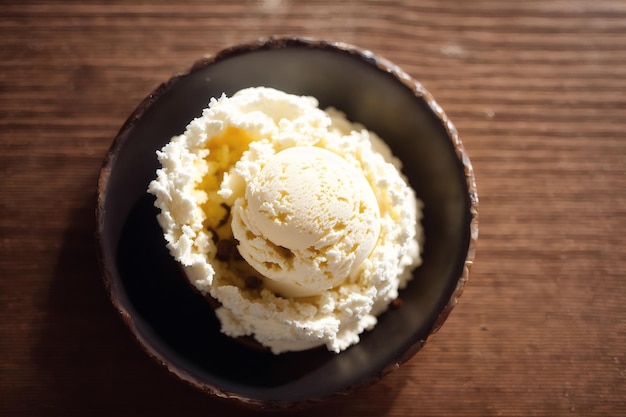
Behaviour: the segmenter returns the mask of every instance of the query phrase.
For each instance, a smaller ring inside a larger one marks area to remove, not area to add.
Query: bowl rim
[[[378,54],[349,43],[312,37],[292,36],[269,36],[227,47],[212,55],[206,56],[194,62],[188,70],[175,74],[168,80],[162,83],[142,100],[125,121],[115,137],[106,154],[101,166],[96,189],[95,229],[95,237],[98,260],[104,285],[113,306],[140,347],[154,360],[180,380],[205,393],[221,398],[229,399],[248,406],[266,408],[287,408],[324,401],[336,396],[348,394],[356,390],[372,384],[410,359],[419,351],[442,326],[456,305],[465,288],[475,257],[478,235],[479,213],[479,202],[474,171],[468,155],[454,125],[429,92],[415,79],[395,64]],[[108,259],[105,249],[104,235],[106,194],[110,176],[116,161],[119,149],[123,147],[138,120],[164,95],[175,87],[182,79],[215,63],[240,55],[261,50],[282,49],[280,48],[295,47],[314,49],[328,49],[352,55],[369,65],[376,66],[381,72],[386,72],[412,92],[415,97],[424,101],[428,108],[443,125],[448,139],[452,142],[457,157],[463,167],[469,200],[469,235],[467,251],[461,274],[448,301],[438,315],[426,336],[412,345],[397,361],[391,363],[378,374],[359,384],[348,387],[345,391],[331,394],[326,397],[295,401],[289,400],[261,400],[222,390],[196,378],[172,364],[150,345],[137,329],[137,325],[121,298],[113,272],[107,265],[112,264],[113,259]]]

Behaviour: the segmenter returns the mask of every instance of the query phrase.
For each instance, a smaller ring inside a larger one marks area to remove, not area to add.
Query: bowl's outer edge
[[[102,271],[104,284],[114,306],[138,343],[152,358],[181,380],[202,391],[220,398],[232,400],[239,404],[256,408],[276,409],[299,408],[321,402],[337,396],[346,395],[358,389],[371,385],[413,357],[441,327],[457,303],[469,278],[469,274],[474,261],[478,235],[479,203],[474,171],[468,155],[453,124],[443,110],[436,102],[431,94],[417,81],[390,61],[370,51],[351,44],[308,37],[292,37],[270,36],[249,43],[233,46],[222,50],[214,55],[208,56],[197,61],[186,71],[175,75],[169,80],[161,84],[138,105],[136,109],[123,124],[106,155],[101,168],[97,186],[96,225],[96,240],[98,260]],[[106,266],[102,240],[105,212],[104,206],[106,190],[111,170],[115,160],[116,150],[122,146],[136,122],[152,105],[162,95],[175,86],[180,79],[213,63],[237,55],[263,49],[278,49],[292,46],[319,49],[335,49],[351,54],[393,76],[411,90],[416,97],[423,99],[442,123],[453,144],[458,158],[463,165],[469,195],[470,213],[470,237],[462,274],[458,279],[456,287],[447,303],[436,319],[427,337],[416,342],[398,358],[378,373],[359,384],[348,387],[344,391],[326,397],[296,401],[267,401],[248,398],[238,394],[221,390],[200,381],[187,373],[173,367],[143,340],[136,330],[136,325],[117,294],[111,272]]]

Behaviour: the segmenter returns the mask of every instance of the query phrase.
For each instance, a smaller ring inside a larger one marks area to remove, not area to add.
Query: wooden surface
[[[231,44],[273,34],[297,34],[342,40],[373,50],[396,63],[426,86],[455,123],[474,165],[479,189],[481,224],[477,258],[467,289],[445,326],[417,356],[376,385],[304,411],[300,415],[367,416],[618,416],[626,414],[626,3],[620,0],[454,1],[298,1],[294,0],[146,2],[1,1],[0,15],[0,416],[218,415],[234,416],[252,413],[207,397],[176,381],[141,352],[110,305],[99,276],[93,242],[94,193],[101,160],[127,115],[160,83],[199,58]]]

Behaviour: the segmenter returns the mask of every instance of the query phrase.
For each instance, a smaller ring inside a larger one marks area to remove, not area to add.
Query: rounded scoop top
[[[339,284],[356,271],[369,255],[376,244],[380,230],[380,213],[378,203],[371,186],[362,171],[334,152],[316,146],[296,146],[281,151],[270,159],[255,179],[246,185],[245,200],[240,214],[245,228],[233,227],[234,236],[240,242],[239,251],[246,261],[267,278],[265,285],[281,295],[298,297],[316,295]]]

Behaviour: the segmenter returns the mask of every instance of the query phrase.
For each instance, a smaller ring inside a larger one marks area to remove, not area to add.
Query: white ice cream
[[[236,200],[232,212],[233,217],[232,226],[234,236],[239,242],[238,251],[249,264],[267,278],[265,282],[267,287],[284,296],[296,297],[317,295],[334,287],[356,272],[375,246],[380,232],[379,209],[374,192],[362,173],[337,154],[320,147],[310,146],[295,146],[279,152],[265,164],[257,176],[248,183],[244,197]]]
[[[222,304],[216,311],[224,333],[232,337],[252,336],[275,353],[324,345],[330,350],[338,352],[359,341],[359,334],[375,325],[377,316],[385,310],[411,276],[411,270],[420,263],[420,203],[399,172],[399,163],[376,135],[349,121],[335,110],[320,111],[314,98],[294,96],[270,88],[250,88],[212,102],[200,117],[192,121],[182,135],[176,137],[158,153],[162,167],[148,190],[157,197],[155,204],[161,211],[158,218],[172,255],[184,265],[188,278],[199,291],[218,300]]]

